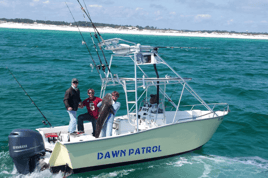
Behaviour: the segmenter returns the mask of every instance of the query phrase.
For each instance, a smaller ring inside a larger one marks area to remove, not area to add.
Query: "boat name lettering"
[[[143,147],[134,149],[132,148],[128,149],[128,152],[126,149],[122,150],[109,151],[105,152],[98,152],[97,157],[98,160],[111,158],[122,157],[136,155],[151,153],[160,152],[162,151],[160,147],[160,145],[156,146]]]
[[[27,148],[27,145],[21,145],[17,146],[13,146],[13,149],[16,149]]]

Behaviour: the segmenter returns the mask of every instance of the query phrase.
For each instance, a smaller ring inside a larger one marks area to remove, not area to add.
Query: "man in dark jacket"
[[[77,86],[78,86],[78,79],[74,78],[73,77],[71,86],[65,93],[64,100],[63,100],[68,113],[70,117],[69,128],[68,127],[68,132],[72,134],[76,134],[76,122],[77,124],[76,117],[76,113],[78,109],[78,107],[81,107],[82,102],[81,104],[80,92]]]

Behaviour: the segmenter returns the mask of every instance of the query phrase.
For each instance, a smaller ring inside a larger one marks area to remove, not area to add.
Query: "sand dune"
[[[200,37],[204,37],[225,38],[232,38],[253,39],[268,39],[268,35],[262,34],[263,35],[256,34],[246,33],[248,34],[228,33],[220,33],[214,32],[210,33],[204,32],[186,32],[171,30],[140,30],[134,27],[129,27],[129,29],[123,28],[102,27],[98,27],[99,32],[102,33],[107,33],[128,34],[150,35],[167,36],[179,36]],[[4,22],[0,22],[0,28],[8,28],[27,29],[48,30],[72,31],[78,31],[77,27],[59,25],[37,24],[39,23],[31,24],[22,23]],[[81,31],[86,32],[93,32],[93,28],[91,28],[79,27]]]

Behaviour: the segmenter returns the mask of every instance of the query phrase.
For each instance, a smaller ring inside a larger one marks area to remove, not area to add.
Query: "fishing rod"
[[[90,32],[90,35],[95,49],[100,61],[101,61],[101,59],[99,55],[98,51],[93,38],[91,34]],[[105,70],[105,65],[101,63],[101,65],[104,72]]]
[[[107,66],[108,71],[111,73],[109,66],[107,61],[103,50],[100,44],[100,41],[97,35],[97,33],[100,37],[103,43],[105,43],[105,41],[103,39],[101,35],[98,31],[91,18],[90,17],[86,4],[85,6],[87,11],[87,13],[85,10],[79,0],[77,0],[81,7],[81,9],[86,15],[90,21],[93,27],[95,34],[96,35],[94,35],[97,40],[99,44],[98,46],[102,52],[103,56]],[[83,3],[85,4],[85,2]]]
[[[47,122],[51,127],[52,127],[52,126],[45,116],[43,114],[36,104],[35,103],[24,89],[20,83],[18,81],[11,71],[8,67],[6,67],[10,73],[19,85],[23,90],[25,93],[29,98],[38,110]],[[46,125],[45,121],[42,121],[42,123]]]
[[[86,15],[90,21],[94,29],[100,37],[104,43],[104,41],[102,37],[95,26],[91,19],[89,15],[90,14],[86,12],[79,0],[77,0],[81,7],[81,9]],[[87,8],[87,7],[86,6],[86,8]]]
[[[95,35],[94,35],[97,40],[99,45],[98,46],[102,52],[104,58],[108,69],[111,74],[111,72],[107,61],[103,50],[100,44],[100,41],[97,35],[98,33],[99,35],[102,40],[102,42],[106,44],[102,37],[98,31],[91,18],[90,17],[89,12],[86,5],[84,0],[83,0],[87,13],[86,13],[84,9],[80,3],[79,0],[78,0],[79,4],[80,4],[81,8],[85,14],[86,14],[90,21],[92,25],[95,32]]]
[[[108,70],[109,73],[106,75],[105,70],[105,66],[101,61],[100,55],[99,54],[94,40],[91,34],[91,31],[90,34],[92,41],[93,44],[99,59],[101,63],[102,68],[106,78],[107,78],[110,73],[110,75],[112,80],[114,83],[113,77],[108,64],[105,57],[103,50],[100,48],[104,56],[104,60],[105,59]],[[85,21],[87,25],[87,21],[84,14],[83,15],[83,16],[85,20]]]
[[[100,57],[96,46],[93,38],[91,34],[90,32],[90,34],[92,41],[93,44],[97,54],[102,67],[102,69],[105,73],[105,66],[102,62]],[[85,18],[84,13],[83,16],[85,20],[85,21],[87,25],[87,22]]]
[[[85,41],[85,40],[82,34],[76,21],[75,20],[75,19],[69,7],[65,1],[65,3],[66,5],[69,10],[70,14],[71,14],[74,21],[75,22],[81,36],[83,41],[85,42],[84,44],[85,44],[88,51],[93,62],[100,77],[102,80],[102,77],[99,71],[99,68],[101,68],[97,66],[94,60],[88,47],[87,44]]]

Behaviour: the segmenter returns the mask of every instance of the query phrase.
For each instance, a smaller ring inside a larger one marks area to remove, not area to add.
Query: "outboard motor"
[[[16,129],[12,131],[8,137],[9,141],[9,149],[10,157],[12,158],[15,165],[17,169],[20,174],[27,174],[33,172],[40,159],[40,157],[45,155],[45,151],[43,139],[40,133],[37,132],[29,129]]]

